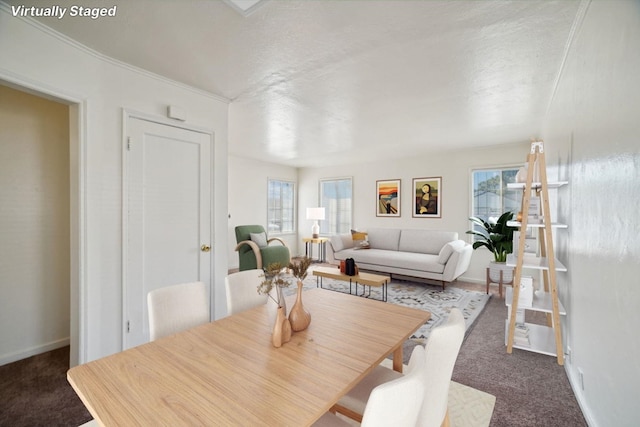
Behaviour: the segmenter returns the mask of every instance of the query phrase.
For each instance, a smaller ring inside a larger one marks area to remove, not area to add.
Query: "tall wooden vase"
[[[287,315],[287,305],[283,293],[281,286],[273,286],[269,293],[269,297],[267,300],[267,305],[268,319],[271,324],[275,324],[277,313],[277,308],[282,306],[285,318]]]
[[[291,325],[289,320],[286,316],[285,308],[280,306],[277,309],[276,317],[272,334],[272,343],[274,347],[279,348],[285,343],[291,341],[292,332]]]
[[[293,331],[301,331],[305,329],[309,326],[311,320],[311,316],[309,312],[304,308],[302,301],[302,295],[303,285],[302,281],[298,280],[297,297],[295,302],[290,312],[289,316],[289,320]]]

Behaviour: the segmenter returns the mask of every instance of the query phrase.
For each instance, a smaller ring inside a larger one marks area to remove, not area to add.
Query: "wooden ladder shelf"
[[[549,203],[549,184],[547,180],[544,146],[542,141],[533,141],[531,145],[531,149],[527,157],[527,175],[525,184],[510,184],[509,188],[523,188],[522,211],[522,217],[520,221],[513,224],[520,227],[517,253],[508,260],[507,265],[515,265],[514,279],[506,340],[507,352],[512,353],[520,293],[520,285],[524,269],[531,268],[542,270],[545,295],[535,297],[542,301],[532,307],[523,307],[526,309],[546,312],[546,327],[541,328],[537,325],[528,325],[532,328],[542,329],[541,333],[546,333],[546,338],[541,339],[546,342],[547,350],[542,349],[534,340],[541,337],[531,337],[532,341],[529,346],[515,346],[519,348],[557,356],[558,365],[564,365],[564,358],[560,316],[564,314],[564,309],[559,302],[556,275],[557,270],[566,271],[563,265],[556,260],[554,250],[552,228],[563,225],[552,224]],[[529,254],[525,255],[525,241],[527,228],[539,228],[539,257],[533,257]],[[542,218],[539,223],[530,220],[528,216],[532,195],[534,191],[540,200]],[[552,187],[556,187],[567,183],[554,183]],[[555,339],[555,350],[551,343]]]

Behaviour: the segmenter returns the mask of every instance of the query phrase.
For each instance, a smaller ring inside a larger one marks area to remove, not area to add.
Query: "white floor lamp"
[[[321,207],[316,208],[307,208],[306,213],[306,217],[310,220],[314,220],[314,223],[312,227],[312,238],[319,238],[319,227],[318,220],[325,220],[325,208]]]

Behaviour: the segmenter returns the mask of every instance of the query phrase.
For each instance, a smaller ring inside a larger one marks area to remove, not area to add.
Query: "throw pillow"
[[[352,241],[357,242],[365,240],[366,240],[367,236],[367,233],[365,232],[359,231],[352,229],[351,232]]]
[[[250,239],[257,244],[259,248],[264,248],[268,246],[267,238],[265,232],[260,232],[262,233],[250,233]]]

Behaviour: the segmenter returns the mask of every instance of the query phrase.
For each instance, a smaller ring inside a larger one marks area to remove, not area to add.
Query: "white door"
[[[203,280],[211,289],[211,182],[212,172],[211,149],[211,135],[143,120],[130,118],[128,129],[128,142],[125,156],[126,178],[125,230],[124,319],[124,349],[147,342],[149,338],[147,307],[147,293],[152,290],[174,284]]]

